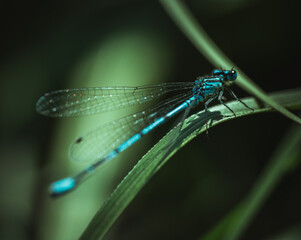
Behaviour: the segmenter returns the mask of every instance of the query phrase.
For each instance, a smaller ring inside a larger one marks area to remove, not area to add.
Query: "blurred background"
[[[42,94],[56,89],[101,86],[133,86],[166,82],[193,81],[199,76],[211,72],[213,68],[180,31],[157,1],[118,0],[86,1],[4,1],[0,3],[1,15],[0,96],[1,117],[0,172],[1,206],[0,239],[77,239],[105,200],[132,167],[162,136],[158,131],[145,137],[142,141],[105,166],[92,178],[70,194],[54,200],[48,196],[48,186],[51,182],[76,173],[85,166],[71,162],[68,153],[71,143],[78,137],[104,123],[125,115],[127,111],[121,111],[86,117],[66,119],[52,119],[38,115],[35,109],[35,103]],[[209,130],[209,137],[199,136],[178,152],[156,175],[137,196],[107,235],[106,239],[195,239],[205,234],[245,198],[287,130],[294,123],[277,113],[270,113],[233,120]],[[300,14],[298,1],[284,1],[187,0],[187,4],[197,19],[220,48],[265,91],[269,92],[300,87]],[[301,224],[300,192],[301,182],[301,171],[297,164],[281,182],[269,197],[241,239],[276,239],[288,231],[297,237]],[[234,85],[233,90],[240,98],[249,95]],[[168,125],[160,128],[160,133],[168,130]]]

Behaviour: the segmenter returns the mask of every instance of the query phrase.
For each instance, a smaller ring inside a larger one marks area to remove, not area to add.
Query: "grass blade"
[[[218,105],[210,108],[206,117],[204,111],[202,111],[187,118],[183,125],[180,135],[178,137],[178,128],[173,129],[152,148],[136,165],[128,174],[111,195],[96,214],[81,237],[81,239],[102,239],[119,216],[153,175],[166,163],[168,159],[182,147],[199,134],[205,131],[205,123],[209,118],[209,128],[226,121],[235,118],[228,109],[222,105]],[[258,113],[273,111],[271,107],[267,105],[261,105],[253,98],[244,98],[243,101],[255,110],[253,112],[245,108],[240,102],[233,101],[226,104],[235,111],[237,117],[240,117]],[[272,94],[269,96],[283,106],[292,109],[301,109],[301,89],[289,90]],[[169,146],[172,141],[172,147]],[[175,136],[177,137],[174,142]]]
[[[182,31],[187,37],[196,47],[204,56],[210,62],[217,67],[221,67],[227,69],[231,69],[232,67],[237,65],[232,62],[213,41],[204,30],[193,16],[187,7],[184,3],[178,0],[160,0],[162,5],[170,16]],[[244,73],[237,67],[235,67],[238,73],[239,78],[237,79],[236,83],[246,91],[272,107],[276,110],[297,123],[301,124],[301,119],[297,116],[289,111],[267,96],[265,92]]]

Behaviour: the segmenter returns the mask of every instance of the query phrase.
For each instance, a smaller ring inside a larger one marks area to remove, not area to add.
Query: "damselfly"
[[[94,173],[96,169],[104,163],[114,158],[120,153],[141,139],[142,137],[180,112],[185,110],[185,117],[191,108],[203,101],[206,114],[209,103],[216,99],[227,108],[235,115],[235,113],[224,103],[222,97],[226,89],[232,96],[246,107],[251,109],[235,95],[229,86],[237,77],[237,72],[234,70],[215,70],[209,75],[197,78],[196,82],[167,83],[138,87],[110,87],[88,88],[59,90],[48,93],[41,97],[36,104],[36,108],[38,112],[44,115],[54,117],[64,117],[81,116],[119,109],[147,102],[169,94],[174,95],[160,103],[155,107],[141,112],[130,115],[104,125],[97,129],[77,139],[71,147],[71,158],[76,161],[91,162],[89,166],[75,176],[62,179],[51,184],[50,189],[51,196],[57,196],[68,192],[74,189],[85,179],[90,175]]]

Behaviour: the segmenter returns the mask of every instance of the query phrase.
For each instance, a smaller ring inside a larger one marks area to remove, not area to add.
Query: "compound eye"
[[[225,71],[225,73],[227,77],[227,78],[229,81],[233,81],[237,79],[237,72],[235,70],[231,70],[229,71]]]

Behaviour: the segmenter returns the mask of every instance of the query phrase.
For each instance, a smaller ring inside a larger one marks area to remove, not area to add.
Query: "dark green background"
[[[102,114],[91,119],[89,124],[77,119],[57,120],[39,116],[35,111],[35,103],[43,93],[60,88],[112,85],[139,85],[162,82],[194,81],[197,76],[209,73],[213,68],[179,30],[157,1],[103,1],[30,1],[4,1],[0,3],[1,40],[0,71],[1,128],[0,149],[1,168],[0,172],[1,206],[0,239],[77,239],[101,204],[141,156],[168,130],[168,126],[164,126],[135,146],[119,159],[105,167],[94,177],[85,183],[75,192],[56,200],[48,199],[47,188],[49,183],[62,177],[75,173],[84,166],[77,166],[68,160],[68,149],[75,137],[102,123]],[[131,204],[110,232],[106,239],[196,239],[207,232],[244,199],[292,122],[276,112],[231,121],[209,130],[209,137],[200,136],[176,154],[147,185]],[[192,1],[185,1],[202,26],[222,50],[265,91],[269,92],[300,87],[300,9],[297,1]],[[245,232],[242,239],[273,239],[287,232],[297,232],[301,218],[300,169],[297,164],[277,187]],[[248,95],[234,85],[233,89],[240,98]]]

